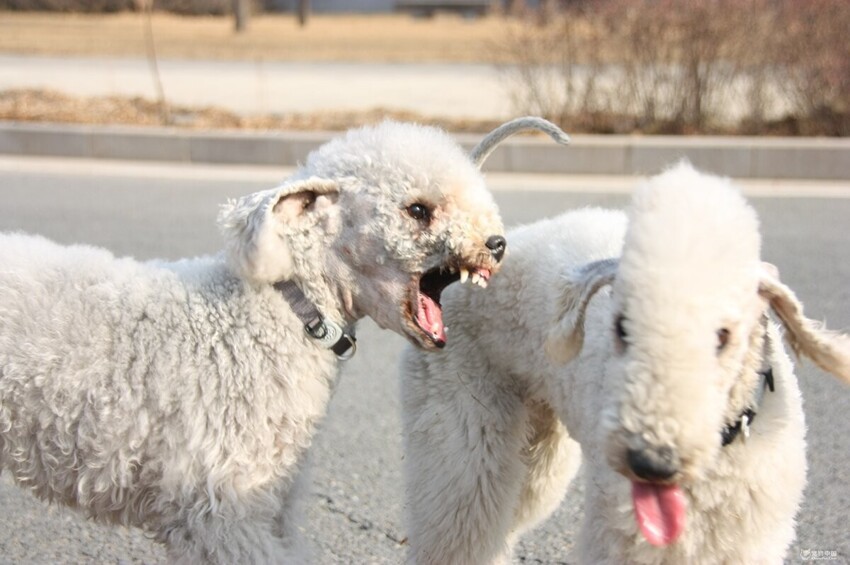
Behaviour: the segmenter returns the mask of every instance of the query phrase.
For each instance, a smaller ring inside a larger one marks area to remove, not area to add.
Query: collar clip
[[[319,346],[332,350],[339,360],[348,360],[356,354],[356,339],[354,335],[353,327],[349,330],[343,328],[338,324],[324,317],[310,300],[306,297],[298,286],[292,281],[282,281],[274,286],[289,304],[296,315],[303,323],[305,331],[309,337],[316,341]]]
[[[745,441],[750,437],[750,427],[756,416],[756,407],[747,407],[734,423],[726,426],[721,432],[722,438],[722,446],[726,446],[732,443],[741,432]],[[765,371],[759,372],[762,377],[759,396],[757,403],[759,405],[765,390],[775,392],[775,386],[772,368],[768,367]]]

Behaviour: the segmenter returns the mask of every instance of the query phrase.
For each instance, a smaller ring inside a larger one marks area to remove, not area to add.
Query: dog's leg
[[[523,457],[528,468],[515,516],[512,538],[517,539],[524,533],[534,527],[558,508],[565,494],[568,486],[576,474],[581,462],[581,450],[579,444],[572,439],[549,405],[544,403],[534,403],[529,408],[530,433],[528,446],[523,451]]]
[[[405,446],[407,533],[410,546],[408,562],[418,564],[487,565],[510,562],[511,549],[509,539],[523,483],[525,467],[520,455],[526,441],[527,411],[511,378],[487,370],[486,363],[477,363],[472,354],[463,356],[466,369],[446,366],[447,359],[459,357],[414,352],[407,355],[405,377],[402,382]]]
[[[297,565],[306,563],[303,556],[283,545],[280,539],[272,535],[268,524],[249,520],[233,522],[224,529],[218,530],[215,535],[218,539],[211,539],[212,535],[195,531],[187,533],[179,532],[187,538],[179,544],[167,543],[167,562],[172,565],[191,565],[199,563],[214,565],[224,565],[238,563],[254,564],[271,563],[281,563]],[[195,539],[196,535],[203,539]]]
[[[191,565],[199,563],[214,565],[282,563],[288,565],[300,565],[308,563],[308,558],[300,541],[300,536],[281,536],[281,530],[273,510],[265,506],[226,507],[222,505],[215,509],[211,509],[202,504],[182,517],[179,523],[170,525],[164,540],[166,546],[168,563],[174,565]],[[275,493],[270,492],[263,496],[270,500],[276,497]],[[287,527],[287,533],[298,526],[294,525]]]
[[[291,486],[282,496],[280,511],[275,518],[274,533],[289,550],[291,554],[300,556],[304,563],[313,562],[309,545],[305,540],[299,525],[307,524],[306,516],[305,503],[311,491],[311,452],[308,451],[303,462],[299,466],[297,473]]]

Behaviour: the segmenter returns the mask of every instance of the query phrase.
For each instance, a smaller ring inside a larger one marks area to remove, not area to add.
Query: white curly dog
[[[775,268],[761,262],[757,215],[726,179],[704,175],[681,163],[637,190],[628,218],[618,211],[585,208],[509,232],[511,252],[488,292],[478,296],[461,287],[449,289],[443,301],[452,340],[440,353],[406,351],[402,387],[409,561],[420,564],[508,564],[516,538],[549,515],[559,504],[585,453],[585,517],[578,543],[578,561],[591,564],[656,563],[780,563],[794,536],[795,517],[805,485],[805,428],[798,384],[769,310],[782,322],[792,349],[813,359],[820,367],[850,382],[850,341],[806,319],[793,292],[779,281]]]
[[[219,255],[178,261],[142,263],[87,246],[63,247],[39,237],[14,234],[0,235],[0,468],[41,498],[75,507],[96,520],[138,526],[166,545],[169,561],[189,563],[296,563],[306,560],[307,550],[299,532],[299,495],[305,489],[304,456],[332,393],[339,360],[354,353],[353,323],[366,315],[427,351],[446,345],[439,294],[447,284],[468,275],[485,284],[505,251],[502,224],[478,166],[502,138],[524,128],[543,129],[562,143],[567,137],[547,121],[523,119],[504,125],[482,141],[471,159],[445,132],[432,128],[391,122],[350,132],[312,152],[305,165],[278,187],[224,205],[219,218],[228,249]]]

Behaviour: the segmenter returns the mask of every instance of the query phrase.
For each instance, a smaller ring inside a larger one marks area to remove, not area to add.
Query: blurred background
[[[0,0],[0,120],[161,125],[201,128],[304,129],[338,130],[390,116],[443,125],[451,130],[480,132],[517,113],[544,115],[574,133],[721,134],[804,136],[847,136],[850,128],[850,2],[843,0]]]

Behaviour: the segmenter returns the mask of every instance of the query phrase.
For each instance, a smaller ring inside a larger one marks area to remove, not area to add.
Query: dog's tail
[[[559,144],[566,145],[570,142],[570,137],[556,125],[542,118],[529,116],[515,119],[501,125],[487,135],[472,151],[470,157],[474,164],[480,169],[486,159],[499,144],[507,138],[521,131],[534,130],[541,131],[547,134]]]

